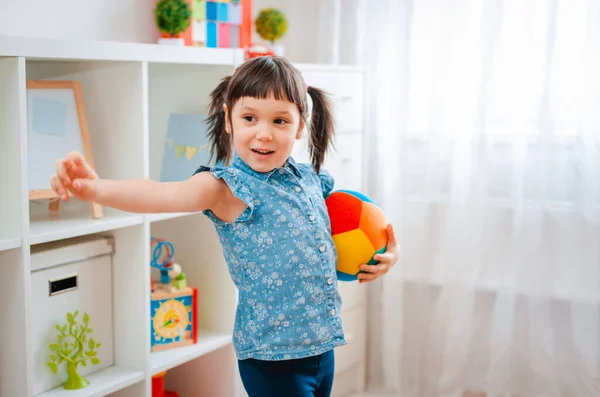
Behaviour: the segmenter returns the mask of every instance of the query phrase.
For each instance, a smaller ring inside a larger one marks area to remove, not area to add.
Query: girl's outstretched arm
[[[102,205],[125,211],[143,213],[174,212],[195,212],[214,208],[217,203],[217,198],[227,196],[228,190],[227,185],[207,172],[199,173],[187,180],[178,182],[159,182],[149,179],[127,180],[114,180],[100,179],[96,173],[78,152],[71,152],[63,159],[58,159],[56,172],[51,178],[52,187],[62,200],[68,200],[68,192],[80,200],[93,201]]]

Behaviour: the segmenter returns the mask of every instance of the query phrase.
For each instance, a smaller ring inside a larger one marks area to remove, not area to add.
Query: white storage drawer
[[[362,132],[353,132],[351,133],[340,133],[335,135],[335,148],[328,153],[322,167],[332,174],[335,180],[334,190],[344,189],[358,191],[362,191],[363,186],[362,182],[363,176],[363,155],[364,148]],[[301,140],[296,143],[291,154],[295,161],[301,163],[310,163],[310,158],[308,154],[308,140],[305,135]]]
[[[67,312],[79,311],[78,319],[80,324],[84,313],[88,313],[90,318],[89,326],[94,330],[89,336],[103,345],[96,351],[101,364],[96,365],[78,366],[78,373],[83,376],[113,366],[112,306],[112,261],[113,245],[110,239],[101,237],[91,238],[87,237],[31,247],[31,332],[28,338],[32,345],[34,382],[33,388],[36,395],[63,384],[66,380],[66,371],[64,363],[58,366],[59,371],[54,375],[46,365],[49,360],[49,345],[56,342],[56,324],[67,324]]]
[[[363,176],[363,153],[364,149],[362,132],[354,132],[345,134],[337,134],[335,138],[335,150],[328,155],[325,162],[325,168],[335,177],[335,190],[344,189],[358,191],[362,191],[363,186],[362,182]]]
[[[365,359],[366,351],[366,331],[367,327],[366,320],[366,305],[365,303],[348,310],[342,310],[341,314],[343,327],[348,343],[335,349],[335,374],[339,373],[347,369],[353,365]]]
[[[311,86],[322,89],[332,96],[335,105],[334,114],[335,112],[336,130],[339,132],[362,131],[364,127],[364,73],[359,71],[304,71],[303,74],[306,83]]]

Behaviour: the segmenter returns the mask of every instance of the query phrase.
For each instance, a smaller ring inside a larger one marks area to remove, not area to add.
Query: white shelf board
[[[150,214],[146,215],[148,221],[151,222],[155,222],[172,219],[182,217],[194,215],[201,213],[202,212],[179,212],[175,213],[164,213]]]
[[[151,376],[163,371],[168,370],[197,358],[232,343],[232,336],[228,334],[222,334],[203,330],[199,330],[197,344],[175,348],[163,351],[151,353],[151,368],[150,366]]]
[[[20,238],[0,238],[0,251],[2,251],[21,247],[22,243]]]
[[[143,61],[161,63],[176,63],[214,65],[233,65],[234,59],[244,50],[238,49],[210,48],[185,46],[173,46],[153,44],[99,41],[91,41],[71,39],[53,39],[26,37],[0,36],[0,56],[20,56],[32,59],[49,60],[126,61]]]
[[[49,215],[39,216],[32,218],[30,224],[30,240],[32,245],[91,234],[143,224],[143,215],[137,214],[123,213],[118,211],[114,211],[104,208],[104,217],[97,219],[93,219],[91,211],[74,215],[67,215],[63,217],[54,218]]]
[[[101,397],[125,388],[141,381],[144,379],[144,372],[132,370],[116,366],[112,366],[104,370],[85,376],[90,383],[88,387],[76,390],[66,390],[61,386],[38,395],[35,397]]]

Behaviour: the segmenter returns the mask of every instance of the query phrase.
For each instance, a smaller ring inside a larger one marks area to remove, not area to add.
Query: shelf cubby
[[[168,370],[231,344],[231,338],[237,293],[229,277],[228,269],[223,257],[220,244],[212,222],[202,213],[154,222],[150,225],[151,237],[161,238],[172,243],[174,248],[173,261],[181,265],[189,286],[197,288],[198,294],[197,317],[198,331],[198,339],[196,344],[151,353],[150,368],[151,375]]]
[[[104,179],[133,179],[146,177],[146,127],[147,111],[146,107],[147,65],[142,62],[126,62],[59,60],[32,60],[26,62],[26,80],[57,80],[80,81],[96,171]],[[57,214],[53,214],[48,211],[48,200],[34,201],[30,202],[30,230],[32,243],[41,243],[139,224],[143,222],[142,216],[104,208],[104,217],[97,219],[92,218],[90,205],[72,198],[66,202],[61,202]]]
[[[100,340],[106,348],[111,349],[112,365],[85,375],[92,385],[73,394],[59,386],[50,390],[34,393],[36,397],[73,396],[104,396],[144,380],[149,358],[148,337],[149,331],[148,303],[145,298],[150,274],[148,267],[147,233],[144,223],[138,225],[116,229],[88,236],[33,245],[31,249],[32,261],[38,269],[42,260],[56,260],[55,250],[101,237],[107,237],[111,247],[110,280],[97,279],[93,284],[81,280],[82,285],[76,284],[82,292],[66,298],[87,303],[92,296],[95,301],[94,308],[104,303],[111,306],[111,340]],[[40,285],[38,277],[34,279],[33,272],[44,271],[42,281],[53,275],[77,271],[81,277],[104,277],[104,273],[89,273],[90,266],[96,266],[100,263],[90,262],[80,268],[72,266],[73,261],[63,265],[53,264],[51,268],[40,270],[32,269],[32,288]],[[38,379],[45,368],[48,353],[43,344],[42,349],[29,352],[33,376]],[[45,336],[45,331],[33,326],[30,337],[37,338]],[[101,318],[94,318],[93,313],[91,317],[92,328],[97,327]],[[33,258],[33,254],[49,252],[51,256]],[[32,315],[41,310],[32,303]],[[30,296],[34,299],[39,295],[32,290]],[[103,289],[106,283],[110,284],[111,288]],[[49,270],[63,268],[55,273]],[[77,255],[85,254],[79,249]],[[94,261],[93,256],[85,260]],[[95,285],[103,290],[95,290]]]
[[[173,64],[149,64],[148,69],[149,111],[149,142],[150,178],[160,180],[163,162],[169,118],[173,113],[186,114],[207,115],[209,102],[210,94],[224,76],[232,73],[232,66]],[[209,148],[200,148],[191,162],[202,152]]]
[[[243,386],[240,379],[236,361],[230,358],[235,356],[232,345],[228,345],[178,366],[167,372],[165,379],[165,389],[176,391],[182,396],[246,396]],[[215,379],[227,379],[227,382],[215,382]],[[194,382],[189,382],[188,379],[194,379]]]

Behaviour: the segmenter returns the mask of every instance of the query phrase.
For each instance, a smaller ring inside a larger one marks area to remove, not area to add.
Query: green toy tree
[[[157,4],[154,13],[158,29],[170,37],[175,37],[184,32],[189,27],[192,10],[190,6],[186,0],[160,0]]]
[[[50,361],[47,362],[47,366],[56,374],[60,364],[66,361],[66,366],[68,378],[63,387],[66,389],[71,390],[83,388],[89,385],[89,381],[78,374],[77,369],[78,365],[87,366],[88,361],[93,365],[98,365],[100,361],[97,357],[97,349],[102,345],[87,336],[94,331],[89,326],[89,315],[84,313],[83,320],[83,324],[78,324],[77,317],[80,312],[76,311],[73,313],[67,313],[67,318],[68,324],[60,325],[55,325],[58,332],[57,338],[57,342],[49,345],[50,353]]]
[[[272,8],[265,8],[260,11],[255,21],[256,31],[260,37],[271,42],[273,44],[285,34],[287,30],[287,20],[284,14],[280,10]]]

